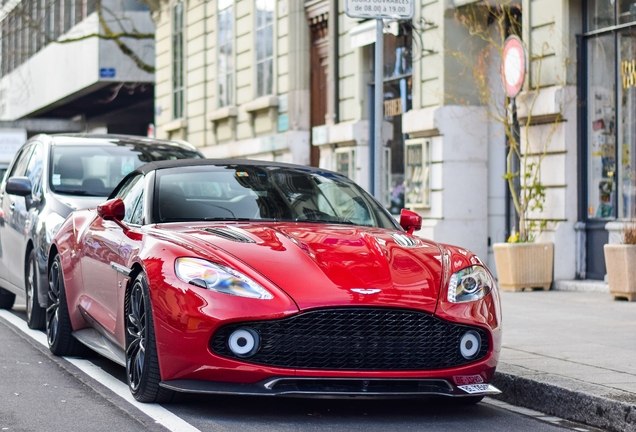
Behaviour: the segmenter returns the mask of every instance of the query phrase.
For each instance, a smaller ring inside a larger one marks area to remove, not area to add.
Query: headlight
[[[481,266],[476,265],[461,270],[453,274],[450,279],[448,289],[448,301],[454,303],[474,301],[483,298],[491,291],[493,282],[487,271]]]
[[[178,258],[175,262],[175,271],[177,276],[182,280],[193,285],[221,293],[244,297],[268,300],[273,298],[272,294],[264,288],[246,276],[231,268],[200,259],[194,258]]]

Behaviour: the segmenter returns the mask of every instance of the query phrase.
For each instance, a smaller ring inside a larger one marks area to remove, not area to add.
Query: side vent
[[[419,243],[415,238],[402,234],[391,234],[391,236],[397,244],[403,247],[416,247],[420,244]]]
[[[243,243],[256,243],[255,241],[246,235],[236,230],[229,228],[203,228],[203,231],[205,231],[218,236],[225,239],[232,241]]]

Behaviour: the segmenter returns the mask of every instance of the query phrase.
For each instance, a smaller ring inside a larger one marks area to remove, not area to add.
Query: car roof
[[[197,148],[188,142],[173,140],[163,140],[141,136],[112,134],[94,134],[78,133],[76,134],[59,134],[49,135],[52,140],[50,144],[56,146],[89,145],[122,145],[148,147],[166,146],[174,148],[176,147],[185,150],[199,152]]]
[[[165,169],[183,167],[210,166],[222,166],[233,165],[278,167],[296,169],[308,172],[338,174],[328,170],[309,166],[267,161],[243,159],[234,158],[236,159],[189,159],[171,160],[153,161],[145,164],[135,170],[135,172],[145,174],[151,171]]]

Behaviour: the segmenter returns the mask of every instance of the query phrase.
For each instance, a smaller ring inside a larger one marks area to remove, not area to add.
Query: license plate
[[[466,392],[470,394],[478,393],[482,393],[488,391],[489,389],[489,384],[474,384],[470,385],[461,385],[457,387],[459,388]]]

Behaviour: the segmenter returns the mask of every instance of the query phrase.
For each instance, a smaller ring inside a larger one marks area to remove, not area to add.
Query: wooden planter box
[[[550,243],[497,243],[493,245],[499,285],[503,291],[522,291],[526,289],[540,289],[549,290],[552,283],[553,277],[554,244]]]
[[[604,244],[604,253],[610,294],[616,299],[626,299],[633,302],[636,298],[636,245],[618,244]]]

